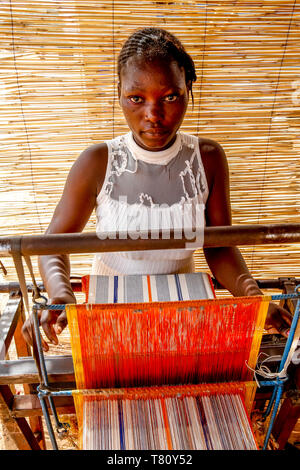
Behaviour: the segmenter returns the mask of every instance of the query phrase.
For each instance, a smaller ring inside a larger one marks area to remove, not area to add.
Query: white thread
[[[261,364],[258,369],[254,369],[249,366],[246,360],[245,362],[247,367],[253,372],[254,372],[254,378],[256,382],[258,387],[260,387],[260,384],[256,376],[257,374],[265,378],[272,379],[274,379],[278,377],[282,378],[286,378],[282,375],[282,373],[284,369],[280,372],[275,373],[270,371],[270,369],[263,363],[267,362],[279,360],[281,359],[281,356],[277,355],[271,356],[269,356],[265,353],[260,353],[258,357],[258,362],[260,356],[263,355],[268,356],[261,363]]]
[[[292,357],[291,362],[296,365],[300,364],[300,341],[298,341],[298,347],[295,351]]]

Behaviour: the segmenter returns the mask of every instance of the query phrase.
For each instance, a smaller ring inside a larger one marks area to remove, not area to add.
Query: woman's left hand
[[[265,324],[265,328],[268,334],[280,334],[287,338],[289,333],[290,326],[292,321],[292,316],[289,312],[278,305],[276,303],[270,302],[266,320]]]

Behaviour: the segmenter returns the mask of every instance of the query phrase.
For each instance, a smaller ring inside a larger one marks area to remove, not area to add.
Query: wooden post
[[[13,395],[8,384],[29,384],[35,384],[39,383],[39,378],[34,359],[31,357],[24,357],[17,360],[6,360],[0,361],[0,417],[7,431],[15,443],[19,450],[34,449],[42,449],[42,442],[39,435],[35,436],[36,428],[31,429],[24,417],[38,421],[42,415],[41,406],[37,395]],[[45,358],[49,382],[57,385],[62,384],[67,385],[71,389],[75,388],[75,379],[74,374],[73,361],[71,356],[50,356]],[[59,397],[54,399],[58,410],[61,414],[73,414],[75,411],[72,397]]]
[[[15,443],[18,449],[23,450],[31,449],[36,450],[40,450],[44,447],[43,435],[39,426],[40,421],[34,418],[33,425],[33,430],[28,424],[25,418],[16,418],[12,416],[11,409],[14,400],[14,396],[8,383],[0,386],[0,415],[5,428]],[[22,300],[21,296],[14,293],[11,293],[0,320],[0,330],[1,334],[0,343],[0,358],[5,359],[15,332],[18,344],[19,352],[25,353],[26,355],[30,354],[29,348],[24,346],[25,341],[21,339],[21,325],[23,321],[24,315]],[[42,447],[40,447],[36,436],[42,443]],[[31,391],[27,384],[27,394]]]
[[[283,450],[291,434],[294,429],[297,422],[300,417],[300,394],[299,391],[297,396],[285,398],[279,412],[274,425],[272,433],[277,442],[279,446],[279,450]]]
[[[38,442],[25,418],[21,417],[13,417],[11,410],[12,405],[14,397],[8,385],[0,385],[0,416],[2,420],[4,426],[7,431],[19,450],[42,450]]]
[[[283,401],[275,421],[272,433],[278,444],[280,450],[284,449],[287,442],[297,422],[300,418],[300,371],[299,367],[296,367],[294,376],[293,380],[294,386],[294,390],[287,391],[287,396]]]
[[[18,357],[22,357],[31,356],[31,351],[22,334],[22,327],[24,323],[25,319],[24,305],[22,301],[19,317],[14,334],[16,350]],[[45,450],[46,446],[44,430],[42,420],[40,416],[30,417],[29,419],[30,427],[33,433],[40,445],[41,449]],[[33,394],[36,392],[33,386],[29,384],[23,384],[23,389],[25,394]]]

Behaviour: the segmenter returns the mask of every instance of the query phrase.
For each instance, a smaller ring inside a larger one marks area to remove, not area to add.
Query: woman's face
[[[121,75],[121,82],[119,86],[119,96],[120,104],[129,127],[137,144],[147,150],[156,151],[166,149],[174,142],[176,134],[183,120],[188,105],[189,91],[186,82],[184,69],[179,67],[176,61],[169,62],[160,60],[155,60],[150,63],[136,58],[131,58],[123,69]]]

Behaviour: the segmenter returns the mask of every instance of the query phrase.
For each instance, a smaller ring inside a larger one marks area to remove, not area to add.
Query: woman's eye
[[[166,101],[171,102],[176,101],[178,97],[178,95],[176,94],[172,94],[165,97],[165,99]]]
[[[143,102],[142,101],[142,98],[138,96],[131,96],[130,98],[130,102],[131,101],[136,104],[139,103]]]

